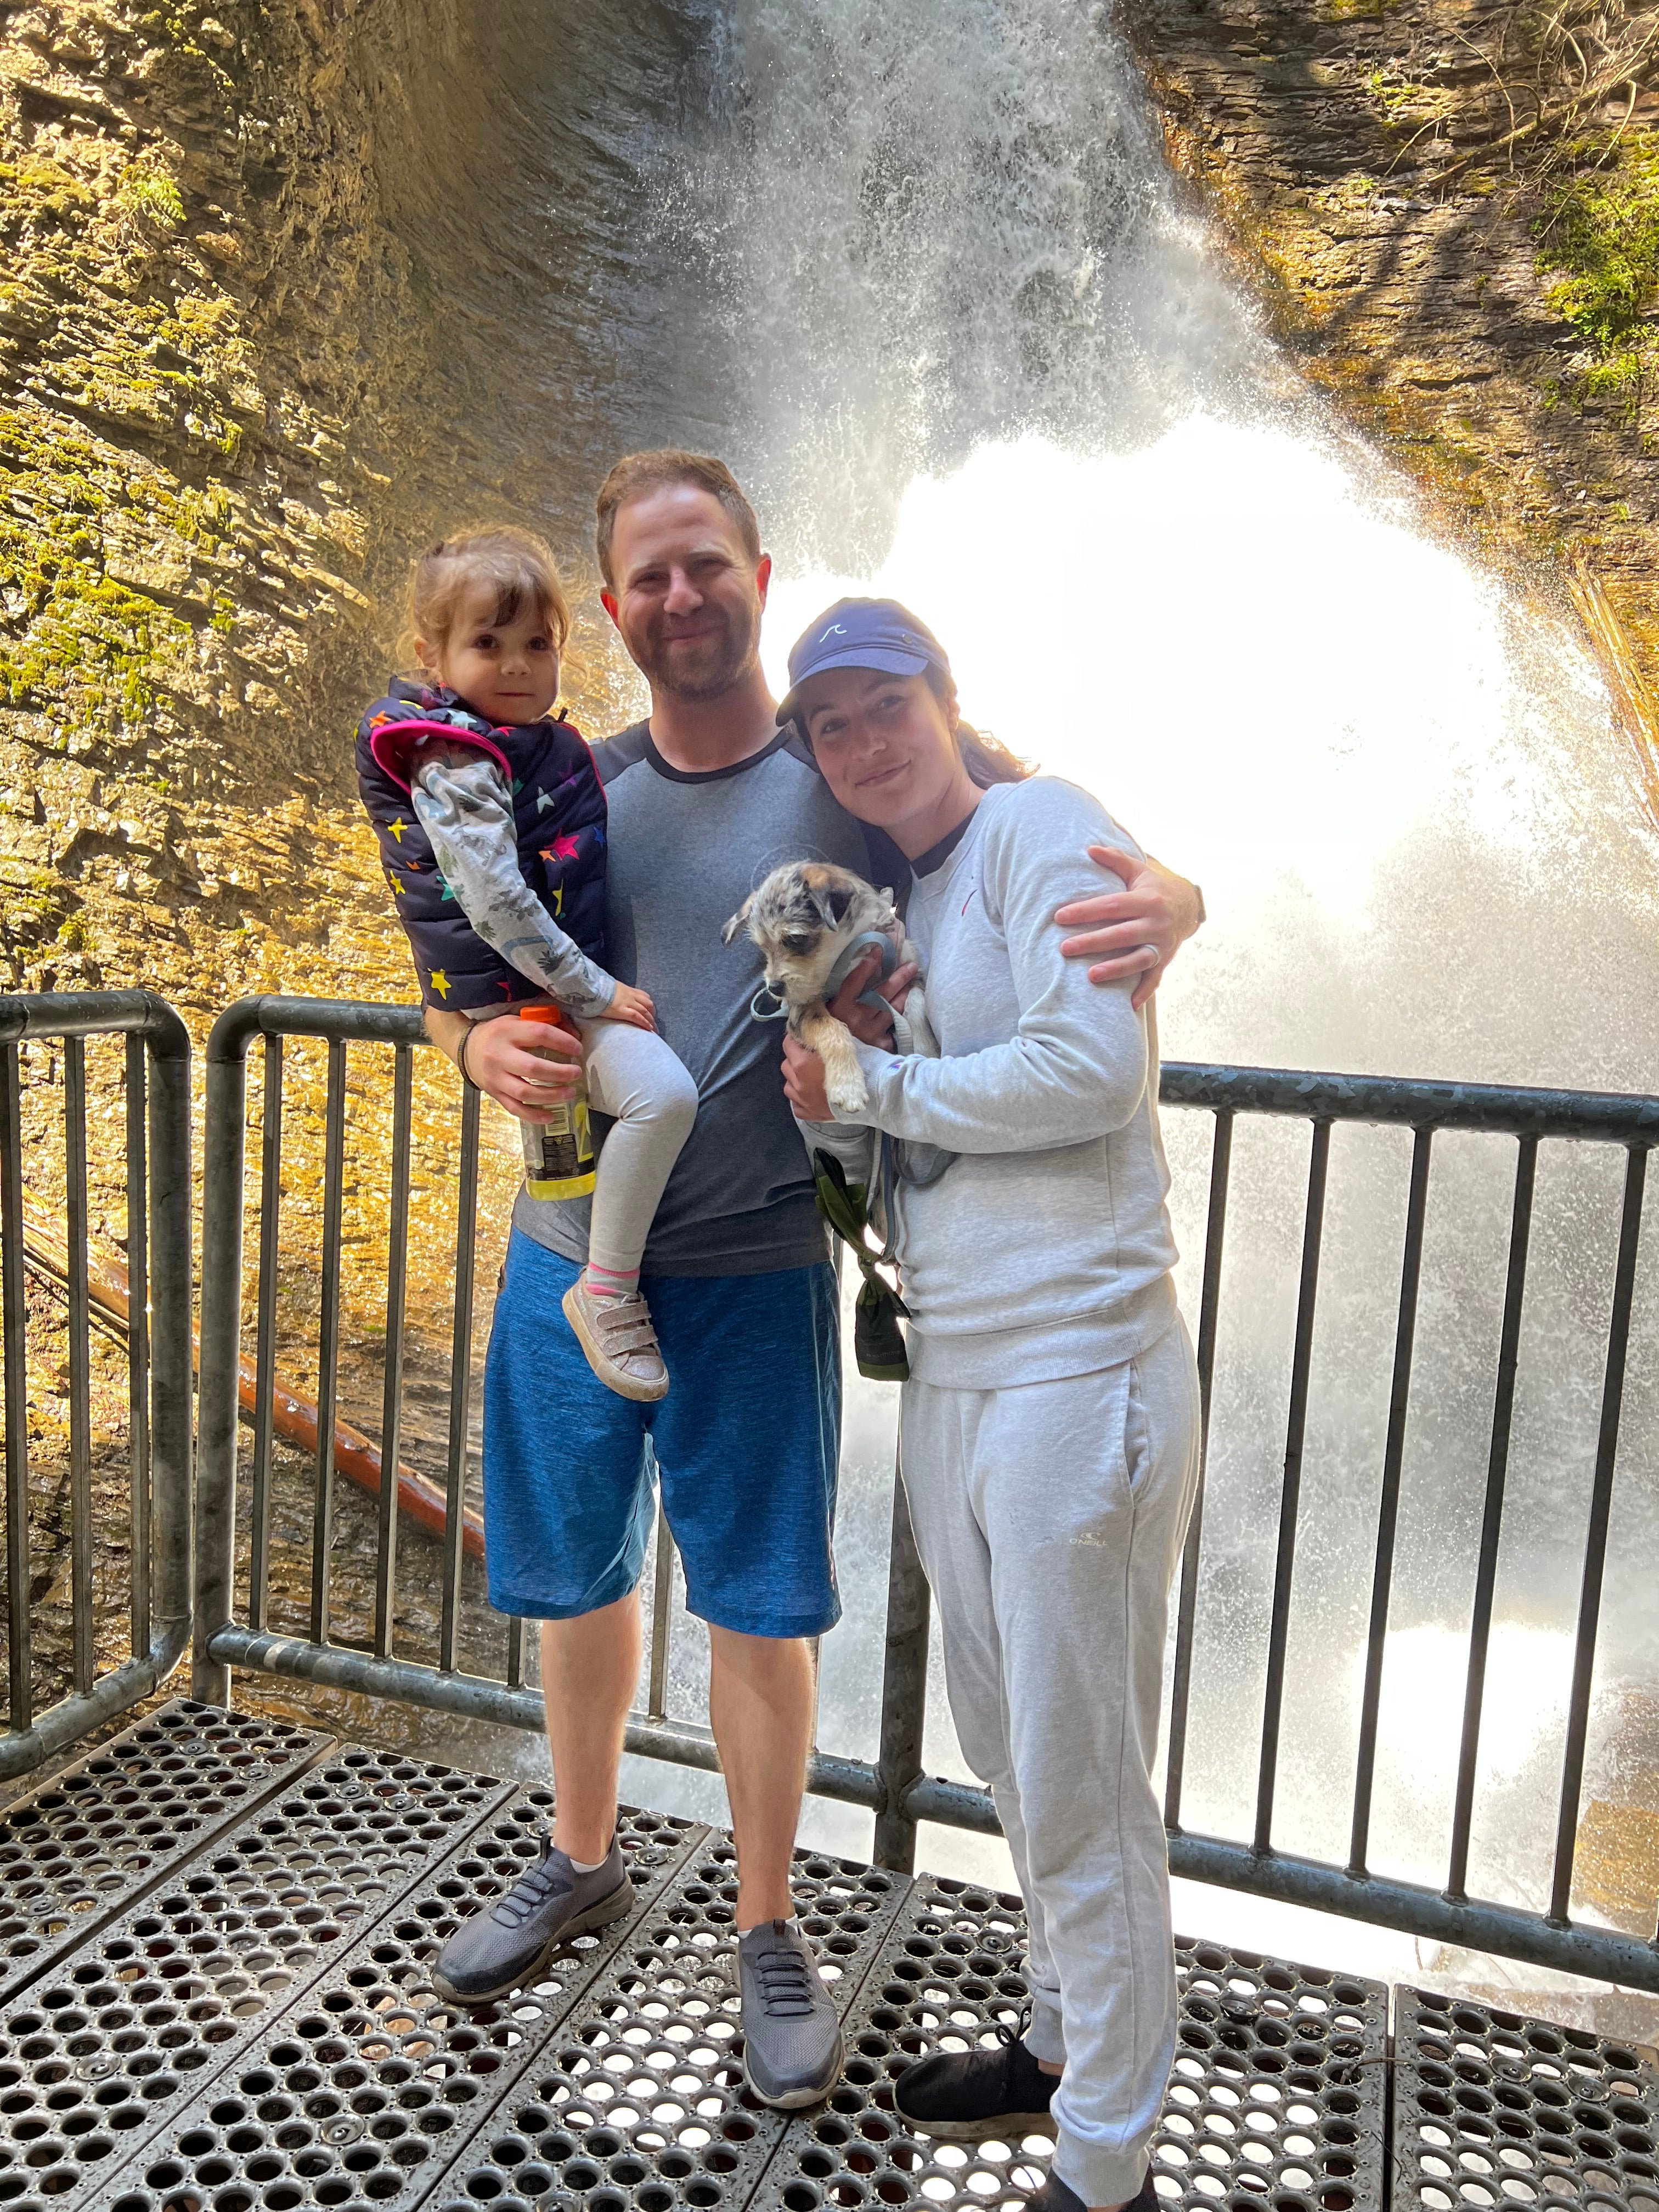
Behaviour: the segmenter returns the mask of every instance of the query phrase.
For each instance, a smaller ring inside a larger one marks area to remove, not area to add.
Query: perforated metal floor
[[[180,1701],[112,1741],[0,1815],[0,2212],[878,2212],[882,2206],[1019,2208],[1042,2184],[1052,2144],[1044,2135],[961,2147],[905,2129],[894,2109],[894,2081],[915,2057],[1012,2029],[1025,1998],[1018,1900],[938,1877],[908,1878],[811,1853],[797,1856],[796,1899],[847,2028],[846,2075],[823,2106],[787,2116],[762,2107],[745,2087],[733,1966],[736,1869],[729,1837],[664,1814],[629,1813],[622,1835],[637,1910],[566,1948],[511,2002],[459,2013],[436,1995],[431,1962],[461,1917],[509,1886],[538,1854],[550,1796]],[[1377,1983],[1178,1939],[1179,2028],[1152,2176],[1169,2212],[1449,2212],[1537,2204],[1547,2212],[1659,2212],[1659,2079],[1643,2055],[1584,2034],[1425,1993],[1398,1991],[1391,2064],[1389,1991]]]
[[[181,1698],[117,1736],[0,1814],[0,2001],[37,1977],[52,1958],[83,1942],[181,1853],[246,1815],[326,1747],[327,1738],[284,1723],[224,1712]]]
[[[1583,2030],[1550,2025],[1465,2001],[1401,1988],[1397,1993],[1395,2093],[1396,2197],[1401,2212],[1462,2212],[1463,2207],[1542,2206],[1571,2212],[1659,2212],[1659,2077],[1636,2051]]]

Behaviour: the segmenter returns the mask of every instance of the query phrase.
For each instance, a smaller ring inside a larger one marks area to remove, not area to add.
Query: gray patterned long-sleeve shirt
[[[437,864],[471,927],[481,939],[521,975],[540,985],[567,1012],[590,1018],[603,1015],[615,999],[617,981],[581,951],[550,915],[520,872],[511,795],[497,763],[476,749],[437,740],[422,747],[416,758],[410,799],[431,843]]]

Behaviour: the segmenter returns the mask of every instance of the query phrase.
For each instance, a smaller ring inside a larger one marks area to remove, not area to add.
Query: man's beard
[[[669,696],[691,703],[706,703],[732,691],[750,672],[756,659],[758,624],[751,621],[740,626],[721,610],[722,629],[696,641],[692,649],[678,648],[656,634],[648,634],[633,651],[635,661],[653,687]]]

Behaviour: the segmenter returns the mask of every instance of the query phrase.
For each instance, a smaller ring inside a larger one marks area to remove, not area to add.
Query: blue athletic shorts
[[[732,1278],[651,1277],[647,1292],[672,1388],[663,1401],[642,1405],[611,1392],[592,1373],[560,1305],[579,1268],[515,1230],[495,1313],[484,1383],[483,1488],[487,1570],[491,1605],[506,1614],[554,1620],[580,1616],[620,1599],[637,1584],[653,1523],[654,1474],[684,1569],[690,1611],[714,1625],[756,1635],[795,1638],[824,1632],[841,1617],[832,1554],[840,1431],[839,1318],[835,1278],[829,1265]]]

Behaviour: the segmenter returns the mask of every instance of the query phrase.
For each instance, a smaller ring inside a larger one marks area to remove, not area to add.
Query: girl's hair
[[[1024,781],[1036,772],[1036,764],[1019,758],[997,738],[958,719],[956,733],[959,753],[970,780],[981,787]],[[954,681],[930,665],[925,672],[925,680],[944,706],[956,698]]]
[[[411,661],[416,639],[441,656],[450,645],[463,595],[478,585],[492,587],[496,596],[492,619],[497,624],[511,623],[532,607],[546,625],[560,653],[564,651],[571,625],[570,612],[552,552],[540,536],[510,525],[465,530],[432,546],[415,562],[410,586],[407,651]]]

